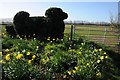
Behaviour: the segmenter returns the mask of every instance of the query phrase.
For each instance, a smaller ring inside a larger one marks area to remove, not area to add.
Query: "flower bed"
[[[63,80],[61,79],[82,80],[101,80],[103,79],[107,80],[111,80],[118,79],[120,75],[119,74],[119,69],[113,64],[113,60],[111,59],[106,51],[106,49],[105,47],[101,47],[93,42],[90,42],[80,38],[79,40],[73,41],[68,41],[66,37],[63,39],[58,39],[56,40],[54,39],[50,41],[49,37],[46,41],[43,42],[35,39],[26,40],[28,39],[23,39],[19,37],[15,38],[11,38],[8,36],[3,35],[3,42],[2,46],[3,46],[2,56],[2,60],[0,60],[1,65],[2,63],[3,73],[3,80],[29,80],[33,79],[40,80],[47,80],[47,79],[51,80],[58,79]]]

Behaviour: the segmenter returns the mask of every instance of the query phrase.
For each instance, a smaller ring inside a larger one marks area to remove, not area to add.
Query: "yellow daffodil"
[[[2,52],[0,52],[0,57],[2,54]]]
[[[35,59],[37,57],[34,55],[33,54],[32,59]]]
[[[104,56],[101,56],[100,59],[103,60],[104,58]]]
[[[91,64],[93,64],[93,61],[91,61]]]
[[[45,59],[42,59],[43,62],[45,62]]]
[[[80,50],[77,54],[81,55],[82,53]]]
[[[45,59],[42,59],[43,62],[46,63],[49,61],[49,58]]]
[[[97,63],[100,63],[100,60],[97,60]]]
[[[109,56],[105,56],[106,60],[108,57]]]
[[[5,57],[5,58],[7,61],[10,60],[10,54],[7,54]]]
[[[71,71],[67,71],[68,74],[71,75]]]
[[[76,73],[76,70],[72,70],[73,73]]]
[[[106,52],[103,53],[106,55]]]
[[[9,52],[9,49],[6,49],[5,52]]]
[[[7,63],[3,60],[0,60],[0,63],[4,63],[2,64]]]
[[[27,55],[30,55],[30,52],[28,50]]]
[[[90,67],[90,65],[91,64],[87,63],[86,66]]]
[[[33,60],[28,60],[29,65],[32,61]]]
[[[23,56],[23,54],[19,54],[15,57],[18,59],[21,59]]]
[[[94,53],[94,56],[96,56],[96,53]]]
[[[95,75],[100,78],[101,78],[101,72],[99,72]]]
[[[47,58],[46,61],[47,63],[49,60],[49,58]]]
[[[49,37],[47,40],[50,41]]]
[[[99,51],[101,52],[102,50],[100,47]]]
[[[53,42],[55,40],[53,37]]]
[[[50,37],[48,37],[47,40],[50,41]]]
[[[0,60],[0,63],[3,63],[3,60]]]
[[[98,52],[98,50],[96,49],[93,50],[96,52]]]
[[[79,66],[75,66],[75,69],[78,70],[79,68]]]

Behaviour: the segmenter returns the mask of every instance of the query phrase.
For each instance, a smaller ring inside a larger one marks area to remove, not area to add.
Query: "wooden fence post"
[[[104,35],[103,42],[105,45],[105,42],[107,30],[106,26],[105,25],[105,30]]]
[[[72,40],[73,36],[73,27],[74,25],[72,23],[71,28],[70,39],[72,42],[73,38]]]
[[[91,26],[89,26],[89,31],[87,36],[89,40],[90,39],[91,29],[90,31]]]
[[[74,25],[74,30],[73,28],[74,32],[74,39],[76,39],[76,25]]]

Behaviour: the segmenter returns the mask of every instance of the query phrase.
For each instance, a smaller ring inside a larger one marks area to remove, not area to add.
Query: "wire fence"
[[[85,36],[89,41],[95,41],[93,42],[104,44],[113,48],[117,48],[116,49],[118,52],[120,49],[115,47],[117,47],[117,45],[120,45],[120,38],[119,34],[120,36],[118,29],[113,28],[115,27],[109,26],[103,26],[89,25],[75,25],[71,24],[73,25],[66,25],[65,29],[65,33],[70,34],[71,40],[73,39],[77,39],[81,36]]]

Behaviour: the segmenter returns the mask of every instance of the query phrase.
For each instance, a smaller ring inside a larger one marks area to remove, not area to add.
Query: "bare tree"
[[[112,14],[110,14],[110,23],[113,28],[117,29],[118,37],[118,42],[119,44],[118,44],[120,47],[120,14],[119,16],[120,13],[117,14],[119,15],[115,16]]]
[[[120,29],[120,25],[118,17],[118,15],[114,16],[113,14],[110,14],[110,22],[111,26],[116,28]]]

